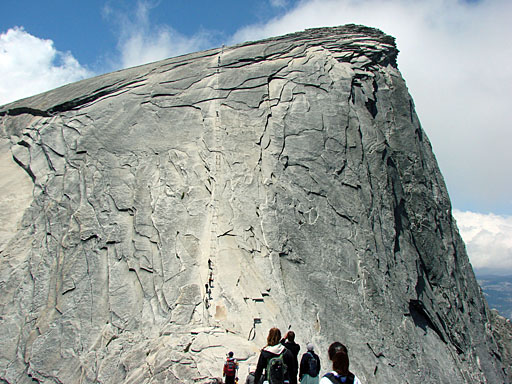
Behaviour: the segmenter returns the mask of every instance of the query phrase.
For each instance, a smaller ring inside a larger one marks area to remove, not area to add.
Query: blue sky
[[[480,268],[500,268],[512,272],[512,152],[509,147],[512,140],[512,129],[508,112],[512,108],[509,90],[512,85],[512,28],[509,20],[512,15],[512,0],[263,0],[253,1],[209,0],[133,0],[45,1],[2,0],[0,24],[0,105],[70,82],[111,71],[194,51],[273,36],[314,27],[356,23],[376,27],[396,37],[399,50],[398,64],[414,99],[420,120],[431,142],[449,190],[459,228],[466,242],[473,265]]]
[[[42,39],[51,39],[59,51],[69,51],[80,63],[96,73],[114,70],[117,46],[124,24],[131,22],[137,25],[138,10],[142,3],[147,10],[150,18],[151,30],[155,32],[160,28],[169,28],[179,35],[192,36],[202,31],[208,35],[208,40],[201,49],[218,46],[230,40],[233,34],[242,27],[265,21],[282,14],[297,2],[288,0],[281,7],[279,1],[274,1],[275,7],[264,1],[244,1],[222,0],[200,1],[195,0],[147,1],[142,2],[134,1],[110,0],[69,1],[59,0],[41,1],[3,0],[1,8],[3,16],[0,20],[0,31],[4,32],[15,26],[21,26],[30,34]]]

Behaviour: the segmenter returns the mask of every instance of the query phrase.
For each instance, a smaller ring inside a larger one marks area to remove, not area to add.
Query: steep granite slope
[[[295,330],[301,343],[313,340],[327,369],[326,347],[336,339],[349,345],[352,369],[366,383],[500,383],[508,381],[487,309],[452,217],[448,195],[428,140],[420,125],[405,84],[397,68],[395,40],[374,29],[351,25],[337,28],[315,29],[272,39],[191,54],[82,81],[0,108],[3,157],[10,149],[13,161],[0,170],[18,182],[2,195],[2,205],[15,208],[2,213],[0,284],[0,379],[10,383],[192,383],[220,375],[225,352],[232,349],[242,362],[241,379],[249,362],[253,364],[271,326]]]

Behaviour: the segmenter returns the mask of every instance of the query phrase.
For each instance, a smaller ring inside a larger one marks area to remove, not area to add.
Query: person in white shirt
[[[332,362],[332,371],[323,376],[319,384],[362,384],[358,377],[349,371],[349,360],[347,348],[340,342],[335,342],[330,345],[328,352],[329,358]]]

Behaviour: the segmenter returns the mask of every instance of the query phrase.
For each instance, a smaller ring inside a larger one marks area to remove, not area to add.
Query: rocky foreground
[[[366,383],[510,383],[510,323],[495,320],[480,291],[454,221],[447,189],[399,69],[394,39],[375,29],[349,25],[343,27],[314,29],[285,36],[182,56],[85,80],[0,108],[1,199],[0,204],[0,381],[11,383],[202,383],[220,375],[225,355],[231,349],[241,362],[242,380],[248,364],[254,364],[271,325],[294,330],[304,353],[304,342],[314,342],[325,370],[329,367],[325,349],[335,339],[349,346],[352,370]]]

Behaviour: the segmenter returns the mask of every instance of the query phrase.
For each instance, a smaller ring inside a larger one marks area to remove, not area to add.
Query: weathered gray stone
[[[336,339],[349,346],[352,370],[366,383],[397,382],[420,383],[510,382],[506,347],[511,337],[496,326],[475,279],[452,215],[449,197],[429,143],[415,113],[413,103],[397,67],[394,39],[374,29],[352,26],[311,30],[271,39],[187,55],[78,82],[0,108],[2,172],[13,180],[2,184],[2,204],[16,208],[3,210],[0,244],[0,380],[21,383],[193,383],[221,376],[225,354],[231,349],[240,360],[242,381],[248,364],[254,364],[270,327],[293,328],[300,343],[315,342],[325,370],[329,367],[325,348]]]
[[[499,313],[495,310],[491,310],[491,327],[493,335],[497,342],[499,349],[497,357],[501,360],[504,366],[504,372],[509,376],[507,377],[512,377],[512,325],[509,319],[499,315]]]

